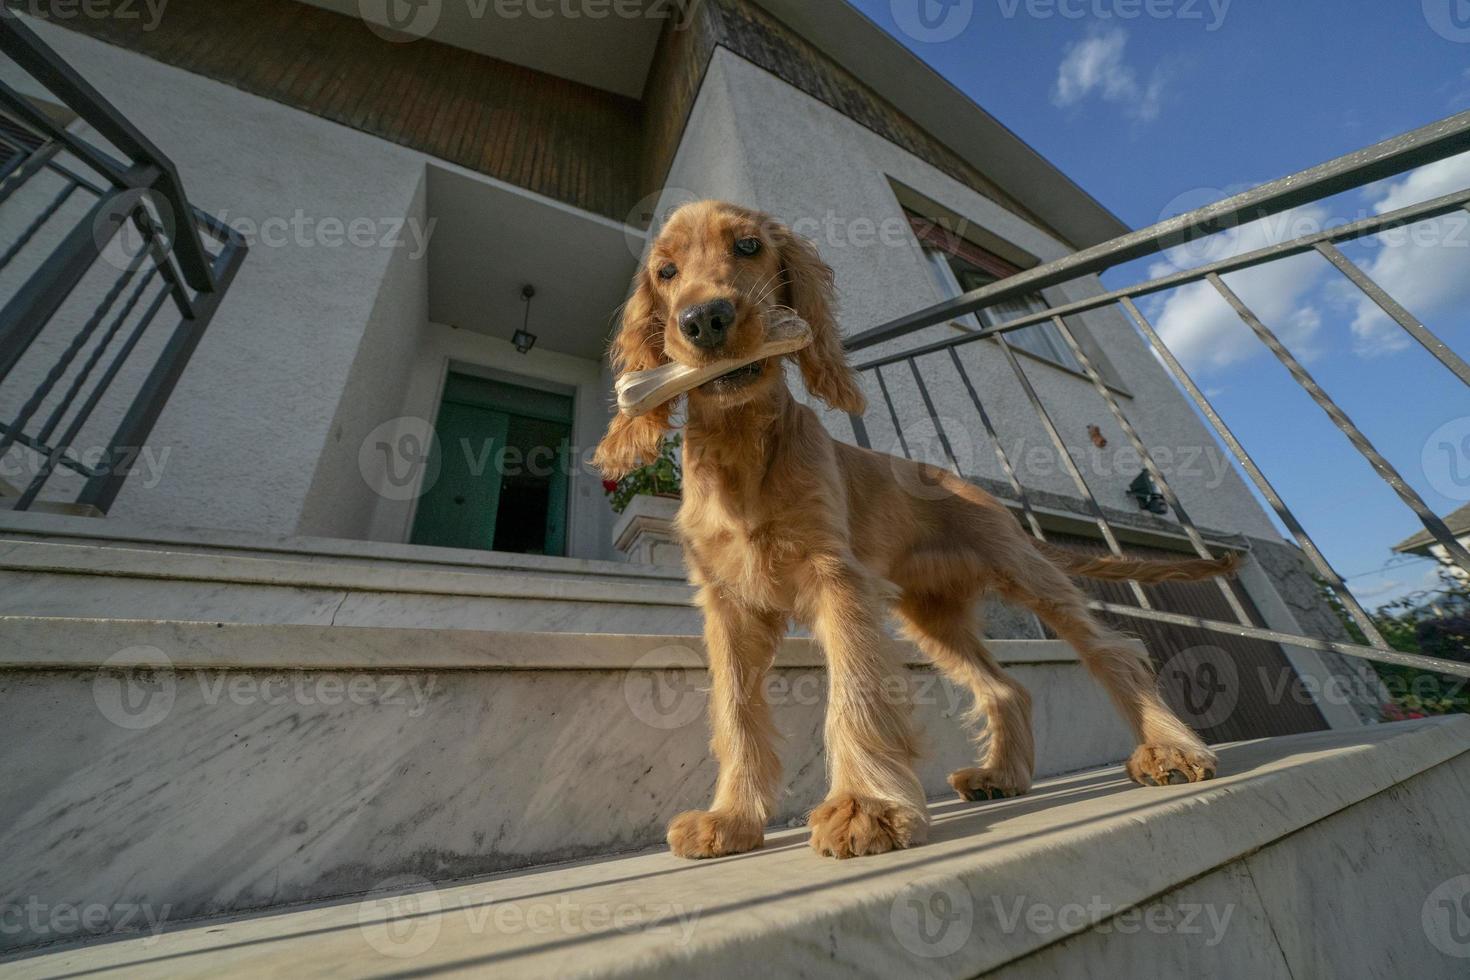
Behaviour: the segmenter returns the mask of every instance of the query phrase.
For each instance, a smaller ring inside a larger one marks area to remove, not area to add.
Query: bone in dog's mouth
[[[708,390],[727,390],[740,387],[754,380],[761,372],[765,364],[765,360],[759,360],[731,371],[705,383],[699,387]]]
[[[697,368],[671,361],[647,370],[625,372],[615,383],[620,412],[629,417],[642,415],[686,392],[707,386],[711,394],[730,391],[752,384],[762,376],[761,366],[765,360],[803,350],[813,341],[810,326],[794,315],[773,317],[766,327],[766,338],[756,350],[742,358],[728,358]]]

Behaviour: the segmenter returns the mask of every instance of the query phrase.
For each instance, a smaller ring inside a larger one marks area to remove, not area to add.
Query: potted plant
[[[636,497],[645,495],[678,499],[681,491],[681,474],[678,455],[682,437],[676,434],[664,438],[657,459],[632,471],[618,481],[604,480],[603,487],[615,513],[622,514]]]
[[[664,439],[657,458],[616,481],[604,480],[603,486],[614,512],[620,515],[613,528],[614,545],[632,563],[677,566],[682,564],[682,553],[673,524],[679,505],[682,482],[679,461],[681,437],[676,434]]]

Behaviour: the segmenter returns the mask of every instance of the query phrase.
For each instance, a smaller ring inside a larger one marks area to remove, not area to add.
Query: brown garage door
[[[1158,671],[1160,687],[1167,702],[1209,741],[1218,742],[1321,730],[1328,727],[1311,696],[1302,685],[1279,644],[1131,617],[1103,616],[1117,629],[1144,641]],[[1145,592],[1159,610],[1217,620],[1235,621],[1230,608],[1215,582],[1171,582],[1145,587]],[[1114,604],[1137,605],[1128,584],[1082,580],[1078,583],[1092,596]],[[1052,534],[1052,541],[1076,550],[1107,554],[1105,545],[1093,539]],[[1180,553],[1127,544],[1125,551],[1140,558],[1179,559]],[[1252,601],[1237,582],[1230,584],[1256,625],[1265,625]]]

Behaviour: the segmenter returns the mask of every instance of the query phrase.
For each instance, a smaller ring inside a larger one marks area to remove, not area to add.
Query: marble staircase
[[[361,892],[403,873],[442,881],[655,846],[672,814],[707,801],[716,773],[707,748],[704,658],[689,587],[672,572],[644,567],[312,540],[158,533],[31,515],[13,524],[0,514],[0,741],[0,897],[0,908],[19,900],[101,907],[168,906],[175,917],[234,913]],[[1034,693],[1040,774],[1064,773],[1120,760],[1132,747],[1111,706],[1066,646],[1049,640],[997,640],[995,654]],[[822,723],[826,682],[822,657],[806,638],[787,640],[768,682],[787,774],[776,823],[798,821],[823,795]],[[947,794],[946,773],[975,757],[961,720],[969,698],[940,679],[907,644],[893,642],[907,669],[905,690],[924,738],[923,780],[930,794]],[[43,941],[33,929],[0,930],[0,950]]]
[[[839,864],[809,853],[799,823],[823,793],[824,660],[807,638],[784,642],[766,690],[781,734],[785,781],[768,848],[756,855],[698,864],[675,861],[660,846],[667,819],[708,799],[716,773],[706,746],[706,671],[688,586],[666,569],[317,540],[161,533],[69,517],[0,514],[0,948],[0,975],[352,976],[490,972],[513,976],[670,974],[747,975],[751,964],[794,974],[1069,975],[1093,960],[1148,977],[1158,962],[1216,973],[1216,960],[1302,977],[1280,904],[1250,882],[1284,865],[1254,866],[1253,851],[1293,860],[1293,842],[1352,813],[1431,830],[1448,866],[1470,867],[1461,821],[1441,832],[1446,804],[1465,810],[1470,721],[1345,730],[1227,747],[1222,779],[1198,787],[1132,788],[1115,765],[1132,747],[1108,700],[1062,643],[995,638],[995,655],[1034,695],[1040,784],[1027,799],[975,805],[955,802],[943,777],[974,755],[960,720],[969,703],[902,644],[895,647],[925,749],[920,774],[934,802],[936,840],[914,851]],[[1099,931],[1131,910],[1172,909],[1200,894],[1237,912],[1240,943],[1221,950],[1188,933],[1101,944]],[[1432,886],[1417,851],[1398,881],[1389,863],[1359,862],[1386,885]],[[1037,929],[1011,914],[1015,900],[1068,921]],[[1413,959],[1431,977],[1438,960]]]

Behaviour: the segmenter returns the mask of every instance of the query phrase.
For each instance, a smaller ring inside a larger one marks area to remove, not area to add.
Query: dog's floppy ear
[[[865,411],[866,399],[847,360],[835,318],[834,273],[822,259],[814,243],[782,226],[775,226],[772,233],[779,247],[789,306],[808,323],[813,333],[813,342],[796,356],[807,390],[835,409],[859,415]]]
[[[624,306],[620,328],[610,347],[610,356],[615,375],[620,376],[626,372],[648,370],[665,362],[663,343],[664,322],[658,312],[647,270],[639,269],[633,294]],[[670,417],[672,405],[671,401],[638,417],[630,417],[617,410],[592,462],[608,479],[619,479],[637,467],[658,457],[663,437],[671,426]]]

